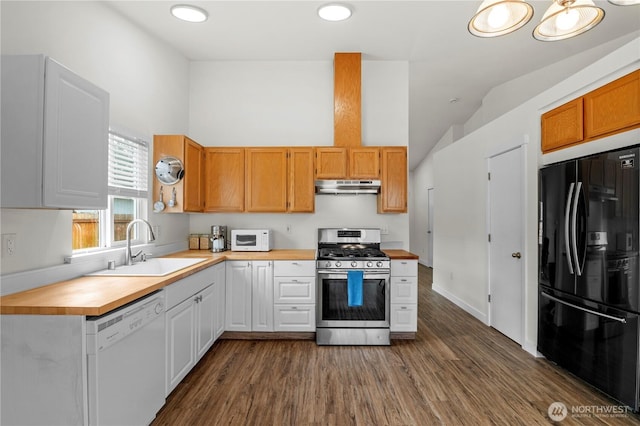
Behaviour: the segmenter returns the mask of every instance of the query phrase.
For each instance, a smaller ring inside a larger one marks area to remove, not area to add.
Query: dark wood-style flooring
[[[314,341],[275,341],[219,340],[169,397],[152,425],[212,425],[216,424],[251,425],[543,425],[552,423],[547,413],[550,404],[557,401],[565,404],[570,413],[561,425],[594,424],[601,425],[640,424],[639,418],[629,412],[617,417],[583,412],[619,404],[543,359],[536,359],[500,333],[484,325],[431,289],[431,269],[419,265],[419,307],[418,332],[415,341],[394,341],[391,347],[316,346]],[[572,413],[572,406],[582,411],[582,417]]]

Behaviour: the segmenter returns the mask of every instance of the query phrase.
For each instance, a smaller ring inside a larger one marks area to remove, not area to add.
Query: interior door
[[[427,215],[428,213],[427,222],[427,251],[426,266],[433,268],[433,229],[434,207],[434,198],[435,192],[434,188],[429,188],[427,191]]]
[[[490,176],[489,183],[490,235],[489,284],[490,288],[489,319],[490,325],[519,344],[522,344],[523,328],[523,242],[523,167],[522,148],[519,147],[490,158],[489,163]]]

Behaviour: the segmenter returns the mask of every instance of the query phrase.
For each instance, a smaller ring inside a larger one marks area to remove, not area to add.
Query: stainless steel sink
[[[136,263],[128,266],[124,265],[115,267],[116,269],[105,269],[86,275],[93,276],[164,276],[196,264],[208,259],[205,258],[153,258],[145,261]]]

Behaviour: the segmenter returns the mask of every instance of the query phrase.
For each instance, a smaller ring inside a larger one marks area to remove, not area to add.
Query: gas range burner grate
[[[330,248],[320,248],[318,254],[318,259],[377,259],[381,258],[386,259],[388,256],[380,250],[376,248],[366,248],[344,247],[334,247]]]

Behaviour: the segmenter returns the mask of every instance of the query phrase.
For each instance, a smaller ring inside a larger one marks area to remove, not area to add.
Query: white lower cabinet
[[[225,330],[230,331],[273,331],[273,261],[226,261],[226,313]]]
[[[221,334],[220,315],[220,306],[224,311],[224,295],[221,303],[220,296],[225,287],[224,274],[219,273],[221,267],[224,272],[224,265],[220,264],[197,273],[172,284],[165,289],[167,307],[166,318],[166,357],[167,355],[165,390],[167,396],[190,371],[214,343],[217,337]]]
[[[274,330],[280,332],[311,332],[315,331],[316,314],[315,305],[316,296],[315,261],[274,261]]]
[[[417,260],[391,260],[391,275],[390,282],[391,286],[390,305],[390,332],[417,332],[418,293],[417,270]]]

